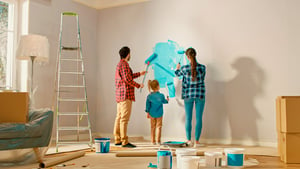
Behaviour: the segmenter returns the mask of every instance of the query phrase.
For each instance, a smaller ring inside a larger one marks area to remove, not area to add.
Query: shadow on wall
[[[217,139],[215,140],[222,139],[223,139],[229,136],[226,132],[227,127],[228,123],[225,123],[228,121],[227,116],[225,110],[226,104],[225,106],[224,97],[225,97],[224,92],[225,87],[224,86],[224,82],[215,79],[219,79],[218,76],[219,75],[216,70],[215,70],[213,65],[207,65],[207,67],[205,80],[206,90],[206,99],[205,108],[203,114],[203,121],[202,138],[213,139]]]
[[[263,70],[259,67],[253,59],[248,57],[240,57],[231,64],[232,68],[237,71],[237,75],[227,82],[219,82],[215,81],[216,77],[211,77],[217,74],[208,66],[207,80],[207,95],[206,108],[204,113],[205,119],[210,122],[203,127],[206,138],[214,138],[218,139],[227,137],[231,133],[231,143],[233,144],[240,143],[238,141],[251,141],[254,143],[258,141],[258,131],[256,122],[260,118],[259,113],[255,106],[255,100],[258,95],[262,94],[264,81],[265,79]],[[230,132],[226,133],[226,127],[228,124],[230,128]]]
[[[236,76],[225,84],[224,88],[225,90],[224,97],[226,105],[225,110],[228,116],[229,123],[231,131],[231,138],[237,140],[252,139],[252,141],[258,141],[257,130],[257,126],[256,121],[260,118],[259,113],[255,106],[255,98],[263,92],[264,74],[263,70],[259,67],[253,59],[248,57],[240,57],[230,66],[237,71]]]

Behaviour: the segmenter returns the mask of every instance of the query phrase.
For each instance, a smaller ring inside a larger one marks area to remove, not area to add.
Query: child
[[[168,103],[169,99],[170,98],[165,99],[165,96],[161,93],[159,91],[160,87],[159,86],[159,82],[156,80],[149,80],[148,83],[148,88],[151,93],[147,96],[146,107],[147,118],[150,118],[151,128],[151,141],[153,145],[162,143],[161,142],[161,130],[162,126],[163,108],[163,104],[164,104]],[[157,131],[157,136],[155,141],[156,129]],[[151,91],[152,89],[152,93]]]

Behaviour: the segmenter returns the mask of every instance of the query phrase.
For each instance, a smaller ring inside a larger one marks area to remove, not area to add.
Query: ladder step
[[[88,127],[60,127],[57,129],[62,130],[68,130],[69,131],[74,130],[78,131],[79,130],[90,130],[90,127],[86,126]]]
[[[62,50],[78,50],[80,48],[78,47],[68,47],[62,46]]]
[[[71,74],[80,75],[84,75],[84,73],[82,72],[59,72],[62,74]]]
[[[88,112],[58,112],[58,115],[88,115]]]
[[[82,85],[60,85],[61,88],[83,88],[86,86]]]
[[[84,61],[81,59],[59,59],[62,61],[75,61],[79,62],[80,61]]]
[[[61,145],[72,144],[90,144],[88,145],[93,144],[91,142],[83,141],[60,141],[55,144],[57,144]]]
[[[86,101],[88,100],[84,98],[80,99],[63,99],[61,98],[57,101],[67,101],[65,102],[72,101]]]

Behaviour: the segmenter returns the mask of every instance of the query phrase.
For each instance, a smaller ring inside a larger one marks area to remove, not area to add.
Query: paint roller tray
[[[161,144],[167,146],[172,147],[187,147],[188,146],[187,142],[173,141],[166,141],[168,142],[164,142]]]

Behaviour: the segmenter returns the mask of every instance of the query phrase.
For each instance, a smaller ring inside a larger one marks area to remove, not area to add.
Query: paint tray
[[[172,147],[187,147],[188,146],[187,142],[173,141],[166,141],[168,142],[164,142],[161,144],[167,146]]]

